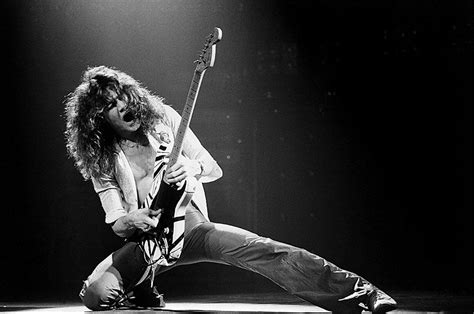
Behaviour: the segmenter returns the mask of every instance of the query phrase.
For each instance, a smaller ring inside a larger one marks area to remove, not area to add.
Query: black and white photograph
[[[2,2],[3,98],[1,167],[4,172],[0,296],[0,312],[46,313],[474,313],[472,248],[472,111],[473,1],[265,0],[8,0]]]

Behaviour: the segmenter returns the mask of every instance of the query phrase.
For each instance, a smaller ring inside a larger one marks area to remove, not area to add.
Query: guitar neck
[[[177,162],[178,158],[182,151],[184,139],[187,131],[189,127],[192,116],[194,109],[197,97],[205,71],[199,71],[195,70],[189,91],[187,96],[186,103],[181,115],[181,121],[178,129],[173,148],[171,153],[168,167],[170,167]]]

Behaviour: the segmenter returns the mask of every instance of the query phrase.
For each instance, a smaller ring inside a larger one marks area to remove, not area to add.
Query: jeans
[[[269,279],[290,293],[327,310],[346,313],[359,313],[363,310],[358,304],[367,304],[368,293],[376,288],[365,279],[351,272],[342,269],[322,258],[306,250],[273,240],[233,226],[210,222],[205,219],[199,210],[190,205],[186,210],[184,247],[180,258],[174,266],[163,267],[157,266],[156,275],[175,267],[201,262],[210,262],[230,265],[255,272]],[[124,246],[111,254],[99,264],[85,282],[80,295],[85,306],[92,310],[107,310],[119,297],[132,290],[149,269],[143,257],[143,253],[135,242],[127,242]]]

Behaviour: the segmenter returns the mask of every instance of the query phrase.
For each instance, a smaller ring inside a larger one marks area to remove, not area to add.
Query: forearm
[[[131,222],[130,215],[125,215],[116,220],[112,225],[112,230],[113,228],[114,233],[123,238],[127,238],[131,236],[136,230],[137,229]]]
[[[138,228],[144,231],[148,231],[152,228],[156,227],[161,216],[161,210],[152,210],[148,208],[141,208],[131,212],[126,215],[121,217],[114,222],[112,226],[113,231],[119,236],[122,237],[127,238],[133,235],[133,234]]]

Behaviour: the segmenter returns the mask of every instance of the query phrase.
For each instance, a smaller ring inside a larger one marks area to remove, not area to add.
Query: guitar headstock
[[[202,73],[203,72],[210,67],[213,67],[215,59],[216,49],[216,43],[222,39],[222,31],[219,27],[214,27],[214,32],[207,37],[204,48],[201,53],[198,60],[195,62],[197,63],[196,70],[197,71]]]

